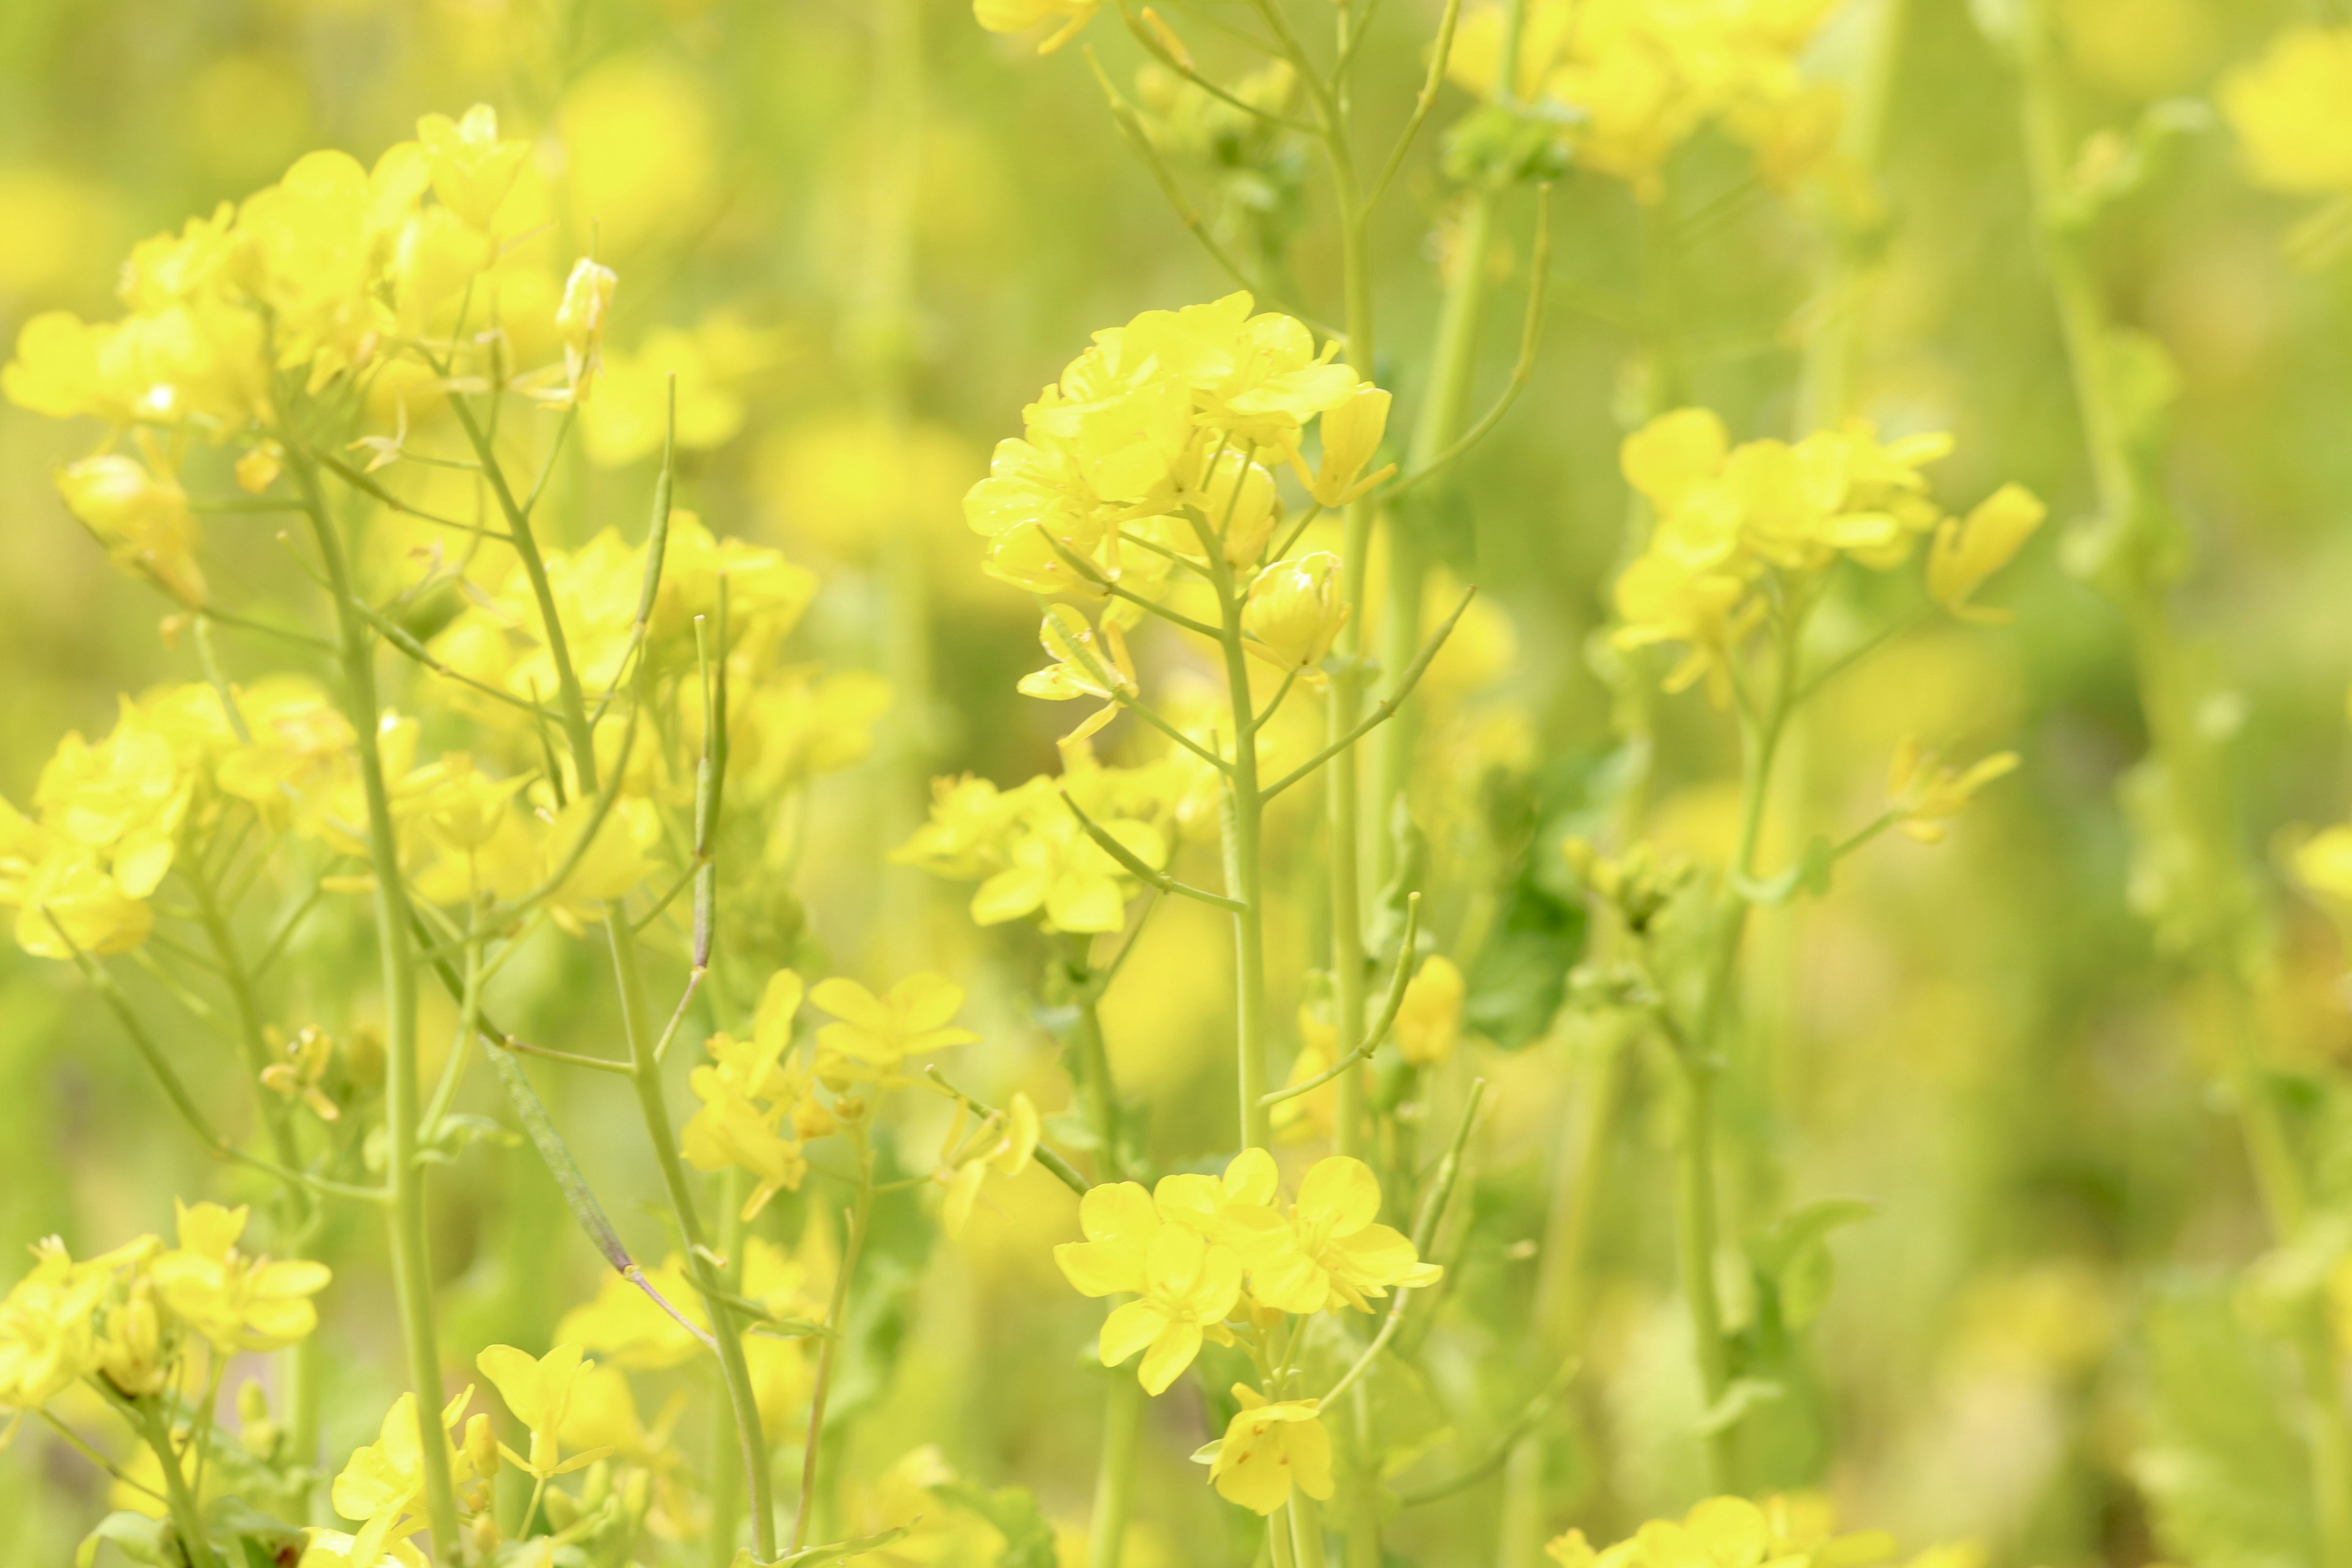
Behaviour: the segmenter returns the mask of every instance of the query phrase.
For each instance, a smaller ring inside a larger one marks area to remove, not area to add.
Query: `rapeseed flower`
[[[1235,1384],[1231,1391],[1241,1407],[1229,1423],[1223,1436],[1195,1453],[1194,1459],[1210,1464],[1212,1482],[1221,1497],[1262,1515],[1270,1515],[1288,1502],[1293,1488],[1319,1501],[1333,1496],[1329,1436],[1319,1419],[1319,1401],[1311,1398],[1274,1402],[1245,1384]]]
[[[2282,31],[2258,60],[2233,69],[2221,80],[2217,101],[2239,139],[2250,176],[2261,185],[2296,195],[2319,195],[2352,191],[2352,123],[2343,112],[2347,95],[2352,95],[2352,27],[2302,26]]]
[[[310,1299],[326,1287],[332,1276],[326,1264],[306,1259],[278,1261],[243,1253],[237,1247],[250,1211],[205,1202],[193,1205],[176,1205],[179,1246],[156,1257],[150,1270],[161,1298],[173,1313],[222,1352],[273,1351],[306,1337],[317,1327],[317,1310]]]
[[[817,1076],[828,1083],[869,1082],[889,1089],[909,1081],[899,1071],[908,1057],[977,1041],[981,1037],[950,1022],[964,1002],[964,990],[936,973],[921,973],[901,979],[881,998],[854,981],[837,976],[820,983],[810,992],[809,1000],[836,1019],[818,1031]]]
[[[499,1443],[498,1452],[540,1482],[587,1467],[611,1450],[593,1447],[563,1458],[559,1437],[567,1422],[576,1390],[594,1364],[584,1361],[580,1345],[564,1342],[538,1359],[509,1345],[492,1344],[478,1354],[476,1365],[496,1388],[512,1415],[530,1431],[528,1458]]]
[[[1151,1395],[1162,1393],[1194,1360],[1205,1338],[1229,1343],[1230,1332],[1222,1324],[1240,1300],[1244,1268],[1234,1251],[1187,1226],[1168,1222],[1155,1207],[1152,1194],[1137,1183],[1122,1183],[1091,1188],[1080,1201],[1080,1223],[1087,1241],[1057,1245],[1055,1259],[1073,1286],[1087,1296],[1132,1295],[1139,1298],[1112,1310],[1102,1330],[1098,1350],[1104,1366],[1117,1366],[1142,1351],[1138,1380]]]
[[[1259,1304],[1300,1315],[1348,1307],[1369,1312],[1370,1300],[1387,1296],[1391,1288],[1418,1288],[1435,1283],[1444,1270],[1420,1259],[1409,1237],[1376,1220],[1381,1202],[1378,1181],[1369,1166],[1351,1157],[1335,1156],[1320,1161],[1305,1174],[1297,1201],[1286,1207],[1268,1199],[1227,1205],[1218,1215],[1218,1230],[1247,1266],[1251,1294]]]

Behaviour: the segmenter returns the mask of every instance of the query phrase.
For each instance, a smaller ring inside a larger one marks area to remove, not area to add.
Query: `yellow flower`
[[[1076,932],[1115,932],[1124,925],[1130,881],[1122,868],[1089,837],[1056,791],[1030,792],[1025,809],[1008,835],[1003,853],[1005,867],[983,881],[971,900],[971,913],[977,924],[989,925],[1035,915],[1045,930]],[[1103,830],[1147,864],[1159,864],[1168,854],[1162,836],[1148,823],[1114,816],[1105,820],[1098,799],[1089,812]]]
[[[1359,384],[1346,400],[1325,411],[1320,417],[1321,454],[1308,487],[1316,500],[1327,509],[1341,507],[1362,495],[1396,470],[1393,463],[1367,477],[1363,471],[1377,453],[1384,434],[1391,400],[1390,393],[1370,383]]]
[[[98,1366],[98,1344],[93,1315],[106,1289],[103,1277],[74,1264],[60,1242],[53,1238],[34,1248],[37,1265],[0,1300],[0,1406],[28,1410],[47,1404]]]
[[[1965,770],[1937,766],[1936,756],[1924,751],[1915,737],[1905,736],[1890,763],[1887,792],[1891,813],[1905,834],[1922,844],[1938,844],[1946,835],[1948,823],[1961,815],[1979,788],[2015,770],[2021,759],[2014,751],[1989,754]]]
[[[2294,871],[2305,887],[2324,897],[2352,904],[2352,826],[2336,825],[2321,831],[2295,848],[2291,860]]]
[[[1227,1247],[1213,1243],[1193,1228],[1164,1221],[1146,1190],[1134,1182],[1092,1187],[1080,1201],[1080,1224],[1087,1241],[1057,1245],[1055,1259],[1073,1286],[1090,1297],[1131,1293],[1140,1299],[1115,1308],[1104,1324],[1098,1351],[1104,1366],[1116,1366],[1143,1351],[1138,1380],[1154,1396],[1166,1389],[1196,1357],[1204,1337],[1230,1342],[1222,1322],[1241,1299],[1242,1263]]]
[[[979,1035],[950,1024],[964,1001],[964,990],[936,973],[920,973],[902,979],[880,999],[856,982],[837,976],[822,982],[810,992],[810,1001],[839,1020],[820,1028],[818,1074],[824,1079],[874,1082],[889,1089],[908,1081],[898,1071],[908,1057],[979,1040]]]
[[[632,1281],[619,1273],[606,1273],[594,1298],[565,1313],[557,1325],[556,1337],[605,1355],[613,1364],[637,1370],[662,1370],[684,1364],[702,1351],[692,1331],[665,1311]],[[687,1272],[683,1257],[673,1253],[661,1265],[643,1269],[647,1281],[667,1302],[698,1321],[701,1310],[698,1295]]]
[[[1439,953],[1427,959],[1408,984],[1393,1025],[1393,1039],[1405,1060],[1420,1067],[1447,1060],[1457,1046],[1466,987],[1461,970],[1448,958]]]
[[[477,1356],[478,1368],[495,1385],[512,1415],[528,1428],[531,1437],[527,1459],[502,1444],[499,1449],[509,1462],[541,1481],[586,1467],[610,1451],[595,1447],[563,1459],[558,1439],[568,1417],[576,1387],[593,1364],[583,1361],[581,1346],[567,1342],[557,1345],[543,1357],[535,1359],[515,1347],[494,1343]]]
[[[1106,616],[1099,637],[1078,611],[1059,605],[1049,606],[1041,624],[1040,641],[1054,663],[1022,679],[1017,687],[1023,694],[1055,701],[1090,698],[1104,703],[1062,739],[1065,745],[1089,738],[1115,719],[1123,700],[1133,700],[1139,689],[1130,656],[1118,625]]]
[[[962,1237],[988,1172],[992,1170],[1009,1180],[1028,1168],[1039,1141],[1040,1121],[1034,1103],[1024,1092],[1015,1092],[1004,1111],[992,1116],[965,1148],[956,1149],[961,1122],[961,1112],[949,1139],[950,1154],[943,1160],[940,1176],[947,1190],[942,1208],[942,1227],[952,1239]]]
[[[1315,552],[1272,566],[1253,581],[1243,614],[1243,626],[1253,639],[1249,648],[1286,673],[1296,671],[1318,685],[1324,677],[1318,668],[1350,612],[1342,592],[1342,563],[1328,552]]]
[[[1443,1271],[1438,1266],[1421,1261],[1410,1239],[1391,1227],[1374,1222],[1381,1203],[1378,1182],[1370,1167],[1353,1157],[1335,1156],[1318,1162],[1304,1177],[1297,1200],[1286,1213],[1268,1202],[1234,1205],[1222,1216],[1222,1231],[1248,1268],[1251,1294],[1260,1304],[1303,1315],[1348,1306],[1368,1313],[1370,1300],[1387,1296],[1391,1288],[1419,1288],[1436,1282]]]
[[[942,776],[932,780],[932,806],[927,822],[888,857],[894,864],[911,865],[945,878],[968,879],[987,877],[1004,864],[1004,837],[1038,793],[1051,788],[1051,782],[1042,776],[1011,791],[1002,791],[992,780],[968,774],[955,777]]]
[[[457,121],[438,114],[424,116],[417,123],[417,138],[424,150],[434,192],[443,205],[477,229],[488,230],[520,174],[530,150],[526,142],[499,141],[496,111],[489,105],[477,103]]]
[[[303,1259],[278,1261],[241,1253],[236,1247],[249,1215],[246,1206],[227,1209],[208,1201],[191,1206],[176,1203],[179,1247],[157,1257],[151,1269],[160,1293],[170,1310],[222,1352],[275,1350],[309,1336],[318,1323],[311,1298],[327,1286],[332,1276],[325,1264]]]
[[[1219,1178],[1197,1173],[1178,1173],[1161,1178],[1151,1194],[1159,1216],[1168,1223],[1181,1226],[1216,1242],[1230,1240],[1229,1217],[1239,1211],[1254,1211],[1276,1201],[1280,1175],[1272,1156],[1263,1149],[1250,1147],[1234,1157]]]
[[[1053,53],[1080,32],[1099,8],[1102,0],[973,0],[974,16],[980,26],[989,31],[1003,34],[1024,33],[1049,22],[1060,22],[1060,26],[1039,43],[1038,54]]]
[[[2238,68],[2224,78],[2217,96],[2221,107],[2240,139],[2250,176],[2261,185],[2302,195],[2352,190],[2352,122],[2343,110],[2352,92],[2352,27],[2304,26],[2284,30],[2257,62]]]
[[[1262,1515],[1270,1515],[1288,1501],[1294,1486],[1311,1499],[1328,1500],[1333,1495],[1329,1436],[1318,1418],[1319,1401],[1312,1398],[1269,1403],[1261,1392],[1238,1383],[1231,1390],[1241,1407],[1230,1422],[1223,1436],[1195,1453],[1194,1459],[1211,1464],[1211,1480],[1221,1497]]]
[[[567,394],[573,400],[587,395],[600,364],[604,321],[617,289],[617,273],[584,257],[576,262],[567,279],[556,317],[556,325],[564,343]]]
[[[798,1189],[808,1166],[798,1143],[779,1134],[778,1125],[801,1100],[807,1087],[803,1075],[778,1065],[790,1046],[792,1022],[803,998],[803,984],[796,973],[785,969],[771,976],[757,1011],[751,1040],[739,1040],[724,1032],[712,1035],[705,1045],[715,1064],[697,1067],[690,1077],[691,1088],[703,1103],[681,1132],[681,1152],[688,1163],[706,1172],[738,1166],[761,1178],[740,1214],[747,1223],[780,1191]]]
[[[158,478],[134,458],[117,453],[81,459],[62,469],[57,483],[68,507],[106,549],[110,558],[133,575],[144,574],[184,605],[201,605],[205,598],[205,580],[194,558],[200,535],[185,493],[176,482]]]
[[[1228,564],[1241,570],[1255,565],[1282,515],[1278,486],[1271,468],[1240,451],[1227,451],[1214,460],[1199,489],[1195,506],[1221,543],[1221,552]],[[1176,548],[1189,557],[1199,558],[1200,542],[1188,528],[1179,537]]]
[[[2004,485],[1963,519],[1947,519],[1939,524],[1928,558],[1927,584],[1931,597],[1959,619],[1996,625],[2013,618],[2012,613],[1969,603],[1974,591],[2015,556],[2046,517],[2046,506],[2020,485]]]
[[[331,1486],[331,1501],[338,1516],[363,1523],[347,1556],[352,1563],[373,1565],[395,1544],[425,1527],[422,1518],[409,1519],[425,1493],[421,1421],[415,1394],[404,1393],[396,1399],[383,1418],[376,1442],[355,1449]],[[439,1436],[460,1479],[467,1473],[464,1452],[449,1443],[446,1433],[455,1427],[474,1393],[470,1385],[441,1410]]]

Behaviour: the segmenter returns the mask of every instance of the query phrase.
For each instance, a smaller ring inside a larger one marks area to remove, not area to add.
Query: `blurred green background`
[[[0,338],[53,306],[104,315],[128,245],[268,182],[314,146],[373,156],[425,114],[489,101],[570,189],[621,275],[614,351],[694,358],[704,421],[681,495],[719,529],[783,546],[825,581],[801,642],[830,665],[902,669],[873,541],[893,508],[921,520],[933,703],[897,720],[931,772],[1049,773],[1066,716],[1012,691],[1035,660],[1032,602],[982,576],[957,502],[1021,407],[1098,326],[1227,291],[1116,134],[1084,64],[982,33],[956,0],[922,0],[917,83],[877,74],[882,6],[845,0],[14,0],[0,8]],[[2025,758],[1939,849],[1891,842],[1853,863],[1829,900],[1774,918],[1760,937],[1778,1111],[1736,1104],[1738,1224],[1822,1194],[1868,1196],[1879,1213],[1836,1244],[1840,1285],[1819,1340],[1843,1511],[1914,1543],[1971,1535],[2005,1563],[2222,1561],[2152,1530],[2146,1485],[2200,1419],[2242,1420],[2216,1441],[2257,1468],[2279,1436],[2222,1371],[2261,1383],[2275,1371],[2229,1309],[2229,1274],[2266,1245],[2234,1129],[2189,1028],[2195,1002],[2130,904],[2147,871],[2118,792],[2146,747],[2123,619],[2063,567],[2065,528],[2051,528],[2008,582],[2014,628],[1923,633],[1838,689],[1807,724],[1799,766],[1809,826],[1865,817],[1899,736]],[[1702,142],[1685,154],[1666,207],[1645,216],[1620,184],[1570,172],[1559,191],[1552,297],[1534,384],[1452,485],[1453,570],[1507,615],[1510,634],[1429,721],[1442,861],[1474,891],[1517,830],[1548,868],[1612,740],[1609,693],[1588,664],[1627,514],[1615,454],[1645,350],[1630,306],[1673,256],[1669,328],[1691,395],[1746,437],[1790,434],[1797,353],[1824,261],[1805,214],[1746,182],[1732,150]],[[2197,551],[2179,615],[2211,677],[2199,721],[2224,737],[2243,847],[2260,863],[2345,809],[2352,338],[2343,272],[2298,273],[2278,255],[2292,204],[2248,190],[2218,125],[2179,138],[2164,170],[2102,222],[2095,263],[2118,317],[2160,342],[2181,378],[2165,489]],[[1912,0],[1885,158],[1885,268],[1862,327],[1856,403],[1888,430],[1956,433],[1937,489],[1955,505],[2016,479],[2072,520],[2092,505],[2073,399],[2028,215],[2012,79],[1958,0]],[[1076,1365],[1092,1321],[1046,1257],[1070,1223],[986,1219],[970,1248],[929,1248],[908,1200],[878,1245],[882,1323],[852,1469],[871,1478],[919,1442],[985,1485],[1020,1482],[1073,1518],[1091,1480],[1094,1375]],[[79,1248],[169,1224],[169,1195],[220,1186],[69,968],[0,952],[0,1246],[60,1231]],[[1554,1425],[1552,1512],[1599,1538],[1687,1497],[1696,1462],[1669,1250],[1662,1086],[1637,1069],[1603,1204],[1586,1373]],[[113,573],[57,500],[48,476],[91,436],[0,407],[0,795],[24,802],[58,733],[106,728],[119,692],[197,676],[192,649],[158,638],[156,600]],[[800,889],[816,943],[839,956],[919,951],[975,985],[986,1036],[964,1072],[1060,1104],[1049,1047],[1026,1016],[1034,937],[971,931],[952,892],[875,866],[918,802],[874,800],[892,777],[877,763],[824,788]],[[1513,1352],[1583,1035],[1567,1017],[1530,1047],[1466,1053],[1501,1085],[1460,1300],[1431,1369],[1460,1411],[1496,1420],[1543,1373]],[[527,1152],[488,1152],[436,1189],[435,1225],[457,1342],[545,1332],[597,1277]],[[1171,910],[1110,1005],[1114,1060],[1152,1107],[1156,1152],[1179,1163],[1227,1143],[1214,920]],[[2057,0],[2082,132],[2189,97],[2307,8],[2280,0]],[[1211,142],[1179,167],[1234,240],[1295,225],[1298,290],[1336,315],[1328,216],[1305,152]],[[2274,1073],[2313,1087],[2352,1064],[2337,932],[2271,868],[2283,961]],[[1378,226],[1386,381],[1409,401],[1431,336],[1444,185],[1423,156]],[[0,1509],[14,1561],[61,1562],[98,1507],[98,1483],[65,1449],[26,1438],[0,1462]],[[397,1364],[373,1252],[336,1259],[328,1331],[362,1347],[338,1366],[330,1450],[373,1432]],[[1720,730],[1694,694],[1661,700],[1657,837],[1704,847],[1726,834]],[[1189,1465],[1200,1412],[1175,1397],[1156,1406],[1138,1541],[1147,1568],[1225,1521]],[[1357,92],[1375,125],[1402,122],[1438,7],[1389,0]],[[578,526],[637,528],[654,462],[618,431],[579,477]],[[1484,1561],[1494,1494],[1476,1489],[1399,1524],[1394,1547],[1420,1563]],[[625,1107],[592,1084],[562,1107],[620,1190],[653,1190]],[[511,982],[555,1036],[579,956],[557,954]],[[1489,316],[1481,400],[1508,367],[1523,279],[1506,278]],[[1104,21],[1087,34],[1112,79],[1132,84],[1142,52]],[[910,275],[893,291],[895,190],[911,178]],[[2352,1136],[2320,1126],[2326,1181],[2352,1186]],[[304,962],[361,967],[364,933],[341,929]],[[1525,268],[1529,203],[1506,205],[1511,265]],[[1277,935],[1295,971],[1315,916]],[[184,1016],[191,1061],[214,1047]]]

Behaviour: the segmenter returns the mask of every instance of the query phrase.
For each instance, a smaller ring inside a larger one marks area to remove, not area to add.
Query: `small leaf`
[[[101,1544],[111,1544],[131,1562],[170,1568],[175,1559],[173,1533],[168,1521],[128,1510],[119,1510],[105,1517],[80,1542],[75,1554],[75,1568],[92,1568]]]

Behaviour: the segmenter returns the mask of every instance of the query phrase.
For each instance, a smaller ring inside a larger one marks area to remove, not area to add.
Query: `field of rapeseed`
[[[2352,6],[2316,0],[12,0],[0,14],[0,1559],[162,1568],[2352,1568]]]

